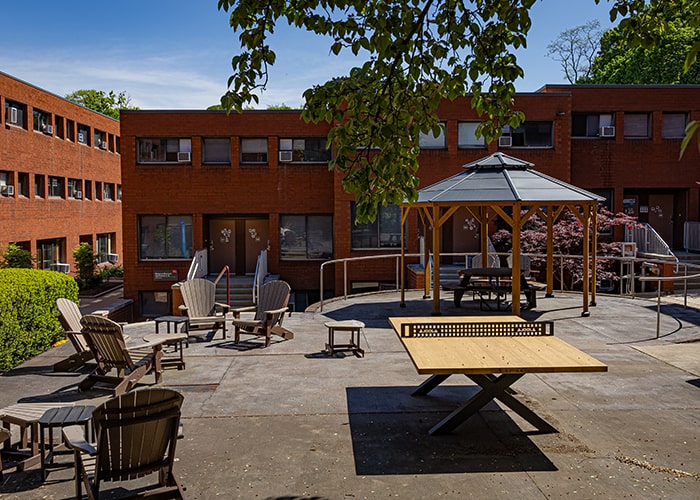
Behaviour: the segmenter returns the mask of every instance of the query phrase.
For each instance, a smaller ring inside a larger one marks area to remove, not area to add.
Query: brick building
[[[305,294],[308,302],[318,299],[320,264],[328,259],[399,253],[400,217],[398,207],[381,207],[376,224],[354,226],[353,196],[342,192],[341,175],[326,169],[331,153],[324,148],[328,125],[304,123],[298,111],[248,111],[240,114],[211,111],[125,111],[121,115],[124,248],[125,297],[134,299],[140,308],[137,314],[153,315],[163,311],[156,304],[168,304],[171,283],[158,277],[184,278],[196,249],[207,249],[209,272],[217,273],[226,265],[236,274],[254,273],[257,256],[263,248],[269,249],[269,271],[288,281],[296,292]],[[700,119],[700,86],[581,86],[547,85],[537,92],[517,95],[513,106],[526,114],[526,122],[516,129],[505,128],[501,139],[487,145],[473,133],[479,120],[466,98],[444,103],[439,108],[444,134],[421,137],[420,171],[421,187],[458,173],[463,165],[499,150],[535,164],[534,169],[605,196],[614,212],[625,211],[651,223],[672,247],[682,247],[684,221],[698,221],[700,168],[697,148],[691,147],[681,160],[678,153],[687,121]],[[444,253],[477,251],[476,230],[465,211],[455,213],[442,235]],[[349,268],[349,290],[358,290],[369,284],[394,283],[395,261],[374,259]],[[344,293],[342,265],[334,265],[324,275],[324,290],[333,295]],[[415,214],[407,221],[408,252],[418,252],[419,225]]]
[[[72,250],[82,242],[90,243],[101,261],[116,261],[121,253],[122,240],[121,219],[121,183],[119,122],[0,72],[0,219],[0,248],[13,242],[36,255],[38,268],[75,272]]]

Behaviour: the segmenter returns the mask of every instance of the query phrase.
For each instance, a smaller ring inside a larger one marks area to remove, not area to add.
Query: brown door
[[[211,219],[209,223],[209,248],[208,259],[209,273],[218,274],[228,264],[231,273],[235,273],[236,253],[236,242],[235,219]]]
[[[248,219],[244,220],[245,230],[245,274],[254,274],[256,267],[258,257],[262,251],[268,247],[269,241],[269,221],[265,219]]]
[[[648,219],[649,223],[664,241],[668,244],[670,248],[673,248],[673,216],[674,200],[672,194],[650,194],[649,197]]]

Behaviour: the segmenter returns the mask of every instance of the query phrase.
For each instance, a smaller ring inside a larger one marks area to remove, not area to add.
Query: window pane
[[[192,258],[192,217],[184,215],[171,215],[167,216],[139,216],[139,259],[187,258]]]
[[[380,228],[380,247],[387,248],[400,247],[401,225],[401,213],[399,205],[389,205],[387,206],[380,206],[378,217]]]
[[[441,122],[439,125],[441,130],[439,135],[435,136],[432,131],[431,131],[426,134],[422,132],[419,135],[419,148],[446,148],[446,138],[445,134],[446,124]]]
[[[306,221],[304,216],[298,215],[280,215],[280,259],[306,259]]]
[[[268,143],[266,138],[241,138],[241,163],[268,163]]]
[[[307,258],[312,259],[330,259],[333,255],[333,243],[332,216],[318,215],[316,216],[308,216],[307,221]]]
[[[648,128],[648,114],[642,114],[626,113],[624,116],[624,137],[636,137],[647,138],[649,137]]]
[[[230,164],[230,142],[229,138],[203,138],[203,163],[217,163]]]
[[[458,147],[485,147],[485,141],[483,137],[476,139],[476,130],[479,124],[478,122],[462,122],[458,124]]]
[[[662,134],[662,138],[683,138],[685,135],[686,117],[686,113],[663,113]]]

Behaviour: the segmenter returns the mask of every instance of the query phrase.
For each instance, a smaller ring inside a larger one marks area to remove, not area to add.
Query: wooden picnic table
[[[465,375],[481,387],[480,391],[461,405],[429,431],[431,435],[450,432],[493,399],[498,399],[542,432],[554,432],[554,428],[511,394],[509,387],[527,373],[590,372],[607,372],[606,365],[553,335],[553,322],[528,322],[517,316],[490,316],[448,317],[430,316],[426,317],[390,317],[389,321],[410,357],[419,374],[432,375],[413,392],[413,396],[425,395],[452,375],[459,374]]]

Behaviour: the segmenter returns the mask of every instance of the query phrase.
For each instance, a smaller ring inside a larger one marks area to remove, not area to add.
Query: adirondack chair
[[[179,306],[180,311],[189,318],[189,327],[190,331],[198,329],[211,329],[215,335],[217,330],[222,329],[222,338],[226,339],[226,314],[229,312],[230,306],[226,304],[215,302],[216,287],[214,283],[208,280],[199,278],[195,278],[181,283],[180,290],[184,304]]]
[[[269,347],[271,340],[271,335],[275,334],[285,339],[293,339],[293,333],[282,327],[284,314],[288,309],[291,288],[287,282],[276,280],[261,285],[257,305],[232,310],[235,336],[234,343],[239,343],[241,332],[265,337],[265,346]],[[254,319],[241,319],[241,312],[255,312]]]
[[[1,445],[6,441],[10,439],[10,433],[9,429],[4,428],[0,426],[0,445]],[[3,478],[3,474],[2,469],[3,471],[2,457],[0,453],[0,480],[4,479]]]
[[[57,298],[56,305],[59,312],[59,320],[63,329],[74,348],[77,351],[64,360],[55,363],[53,367],[54,371],[70,371],[80,367],[93,358],[92,354],[81,332],[82,328],[80,321],[82,314],[77,304],[66,298]]]
[[[171,389],[149,388],[131,392],[108,400],[94,410],[92,420],[97,442],[90,444],[82,426],[65,426],[63,433],[65,440],[75,454],[75,496],[82,499],[82,483],[86,486],[88,499],[99,499],[102,482],[125,482],[158,472],[158,483],[139,491],[138,496],[162,498],[184,498],[184,491],[173,472],[173,467],[183,395]]]
[[[125,341],[121,325],[101,316],[91,315],[85,315],[80,321],[84,337],[97,363],[97,368],[79,384],[79,389],[84,391],[92,387],[95,383],[102,382],[114,385],[114,394],[119,395],[131,390],[142,377],[151,371],[155,372],[155,382],[160,384],[162,377],[162,343],[155,342],[127,347]],[[114,370],[117,374],[109,375]]]

